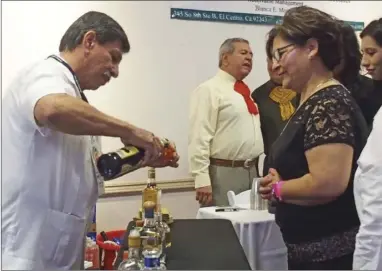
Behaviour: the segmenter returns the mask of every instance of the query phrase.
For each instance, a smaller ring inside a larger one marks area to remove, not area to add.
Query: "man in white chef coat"
[[[2,109],[2,149],[3,153],[2,168],[2,269],[25,270],[29,269],[42,270],[80,269],[83,264],[84,237],[91,210],[103,188],[103,181],[94,166],[96,159],[100,152],[98,136],[118,137],[126,144],[131,144],[145,149],[145,156],[142,166],[165,166],[159,161],[163,147],[158,138],[151,133],[124,121],[106,115],[87,103],[83,90],[95,90],[104,85],[113,77],[117,77],[122,56],[130,50],[129,41],[122,27],[108,15],[98,12],[88,12],[75,21],[63,36],[59,48],[60,54],[50,56],[22,70],[12,83],[3,98]],[[176,166],[178,156],[169,165]]]
[[[356,241],[353,262],[353,270],[382,270],[382,149],[379,144],[382,136],[382,109],[379,109],[373,121],[373,128],[366,144],[358,160],[358,168],[355,175],[354,182],[354,196],[358,214],[361,223],[359,231],[356,237]]]
[[[195,179],[196,198],[202,206],[213,205],[228,205],[227,191],[232,190],[237,194],[251,188],[253,178],[258,176],[257,168],[258,158],[264,149],[261,131],[259,114],[257,106],[250,96],[250,89],[243,81],[252,70],[252,52],[248,41],[241,38],[232,38],[224,41],[220,48],[219,55],[219,70],[215,76],[198,86],[191,94],[189,124],[189,143],[188,147],[189,163],[192,174]]]

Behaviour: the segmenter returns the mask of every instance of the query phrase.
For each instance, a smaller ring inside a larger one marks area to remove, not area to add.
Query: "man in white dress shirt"
[[[87,103],[83,90],[95,90],[109,82],[112,77],[117,77],[122,56],[131,49],[125,32],[120,25],[106,14],[98,12],[88,12],[76,20],[68,29],[62,38],[59,48],[60,54],[42,59],[22,70],[11,84],[3,98],[2,119],[2,151],[6,159],[2,159],[2,269],[11,270],[56,270],[79,269],[83,267],[84,239],[92,208],[103,191],[103,181],[95,167],[96,160],[100,152],[98,136],[120,137],[123,142],[144,148],[146,156],[142,165],[154,166],[163,148],[158,138],[151,133],[122,120],[106,115]]]
[[[357,210],[361,225],[358,233],[356,237],[356,244],[353,261],[353,270],[382,270],[382,148],[380,144],[382,136],[382,109],[380,109],[376,115],[373,122],[373,128],[369,137],[366,145],[362,152],[358,161],[358,167],[354,181],[354,194]]]
[[[242,80],[251,72],[253,55],[248,41],[239,37],[225,40],[219,50],[219,71],[215,76],[198,86],[191,94],[190,110],[189,143],[188,147],[189,163],[192,175],[195,179],[196,199],[202,206],[215,205],[219,206],[228,205],[227,191],[232,190],[237,194],[251,188],[252,179],[258,175],[257,169],[258,157],[263,151],[263,143],[257,106],[251,98],[249,89]]]

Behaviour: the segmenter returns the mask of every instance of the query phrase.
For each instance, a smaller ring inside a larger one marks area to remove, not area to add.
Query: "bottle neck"
[[[144,223],[144,227],[154,227],[155,225],[155,219],[153,218],[145,218]]]
[[[155,186],[156,186],[156,179],[154,178],[148,178],[147,181],[147,186],[152,186],[150,187]]]
[[[155,212],[154,220],[157,222],[162,222],[162,213],[160,212]]]
[[[130,247],[128,251],[128,258],[131,259],[140,259],[140,248],[138,247],[139,248],[135,247]]]

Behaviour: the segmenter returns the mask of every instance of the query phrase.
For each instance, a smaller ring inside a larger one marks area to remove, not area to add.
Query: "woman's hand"
[[[281,179],[278,173],[275,169],[271,168],[268,175],[262,178],[262,179],[260,182],[259,192],[262,198],[270,200],[272,197],[272,185],[277,182],[281,180]]]

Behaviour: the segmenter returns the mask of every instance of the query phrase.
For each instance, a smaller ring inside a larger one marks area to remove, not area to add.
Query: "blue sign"
[[[271,15],[255,14],[247,13],[227,12],[217,11],[199,10],[191,9],[171,8],[171,19],[185,20],[200,21],[221,22],[232,23],[247,24],[262,25],[276,25],[282,23],[283,16]],[[358,22],[344,21],[350,25],[357,31],[361,31],[364,27],[364,22]]]

